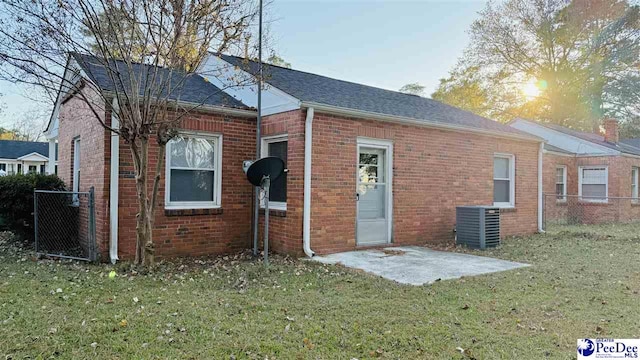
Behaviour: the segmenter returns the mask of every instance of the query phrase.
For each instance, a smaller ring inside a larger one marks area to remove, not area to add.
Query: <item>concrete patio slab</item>
[[[314,260],[328,264],[339,264],[351,268],[359,269],[403,284],[420,285],[431,283],[437,280],[455,279],[465,276],[472,276],[514,269],[529,266],[526,264],[480,256],[450,252],[432,250],[424,247],[411,246],[407,247],[393,247],[389,248],[346,252],[314,257]]]

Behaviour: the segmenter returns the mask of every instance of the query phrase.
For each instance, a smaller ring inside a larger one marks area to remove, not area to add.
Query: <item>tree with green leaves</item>
[[[403,85],[399,90],[399,92],[420,96],[424,96],[425,88],[424,86],[416,82],[417,83],[411,83]]]
[[[430,95],[433,99],[464,109],[468,110],[482,116],[490,117],[496,114],[491,113],[489,92],[483,87],[479,75],[479,69],[476,67],[464,67],[454,69],[447,78],[440,79],[438,89]]]
[[[480,87],[488,96],[488,108],[485,114],[501,120],[508,120],[520,116],[585,130],[596,129],[603,117],[615,117],[624,120],[638,114],[638,91],[640,84],[640,7],[623,0],[582,1],[578,0],[508,0],[500,3],[489,2],[470,29],[471,40],[459,65],[440,86],[434,95],[445,101],[459,98],[455,93],[475,92],[474,87]],[[464,80],[471,68],[477,75],[474,82]],[[474,112],[474,104],[463,104],[466,108]]]
[[[272,52],[270,56],[267,58],[266,63],[281,67],[287,68],[289,69],[293,66],[288,62],[283,59],[283,58],[279,56],[274,52]]]

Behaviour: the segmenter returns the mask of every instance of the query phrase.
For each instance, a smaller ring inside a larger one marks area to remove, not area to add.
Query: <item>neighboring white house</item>
[[[57,154],[56,154],[56,162],[52,169],[48,166],[49,160],[49,143],[43,142],[16,141],[14,140],[0,140],[0,175],[22,174],[31,173],[53,173],[57,172]],[[55,146],[53,152],[57,152]]]

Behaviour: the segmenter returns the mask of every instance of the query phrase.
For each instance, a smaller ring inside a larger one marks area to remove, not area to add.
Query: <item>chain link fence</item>
[[[35,250],[38,255],[89,261],[97,261],[97,251],[95,231],[95,215],[94,192],[92,187],[89,192],[46,191],[42,190],[34,190],[34,206]]]
[[[608,197],[604,198],[594,197],[588,197],[576,195],[566,195],[562,196],[554,194],[545,194],[543,201],[543,226],[545,231],[555,226],[576,225],[598,225],[619,224],[640,223],[640,202],[638,198],[626,197]]]

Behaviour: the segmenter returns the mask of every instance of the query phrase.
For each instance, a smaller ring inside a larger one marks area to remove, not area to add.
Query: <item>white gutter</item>
[[[544,207],[543,200],[543,163],[544,143],[540,143],[539,147],[538,158],[538,218],[538,231],[543,234],[545,231],[543,228],[543,205]]]
[[[477,133],[493,137],[514,139],[535,142],[541,142],[545,140],[534,135],[521,134],[497,133],[494,131],[465,126],[437,122],[426,120],[422,120],[406,117],[345,108],[329,105],[321,104],[313,102],[302,102],[300,107],[314,108],[319,111],[339,115],[350,117],[391,122],[403,124],[409,124],[417,126],[448,130],[452,131]]]
[[[109,203],[110,231],[110,235],[109,254],[111,263],[115,264],[118,259],[118,222],[119,182],[119,135],[113,132],[110,132],[111,136],[110,177]],[[113,108],[111,118],[111,125],[113,129],[119,129],[119,120],[116,115],[117,101],[114,100]]]
[[[303,190],[304,195],[303,220],[303,249],[305,254],[309,257],[313,257],[315,254],[311,248],[310,243],[310,222],[311,200],[311,175],[312,153],[312,125],[314,114],[314,107],[308,107],[307,110],[305,124],[305,141],[304,164],[304,183]]]

